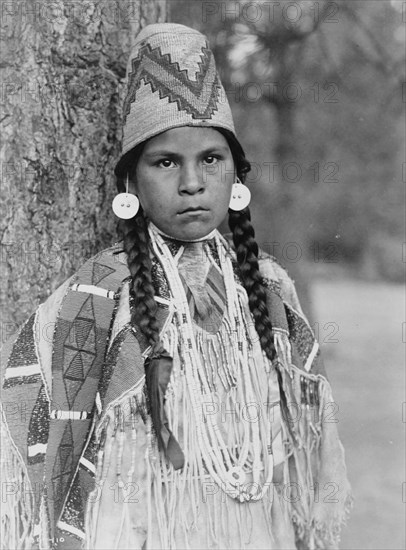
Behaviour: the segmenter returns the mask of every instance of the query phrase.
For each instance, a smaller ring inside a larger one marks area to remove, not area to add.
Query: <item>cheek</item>
[[[155,192],[151,190],[151,192],[139,194],[139,199],[143,208],[144,212],[151,218],[159,218],[164,217],[166,212],[168,212],[168,208],[169,204],[168,200],[162,192],[155,191]]]
[[[216,192],[221,200],[226,200],[228,201],[231,195],[232,186],[235,181],[235,173],[233,165],[223,164],[216,175],[213,182],[216,188]]]
[[[138,197],[144,209],[144,210],[152,208],[156,204],[160,202],[161,193],[155,187],[152,183],[148,183],[148,181],[144,180],[141,186],[138,187]]]
[[[234,178],[232,174],[231,175],[227,175],[227,177],[217,184],[217,190],[219,197],[223,201],[229,201],[231,195],[233,183],[234,183]]]

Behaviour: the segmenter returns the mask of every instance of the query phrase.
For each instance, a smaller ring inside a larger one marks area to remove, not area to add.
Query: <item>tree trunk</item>
[[[278,126],[278,143],[275,149],[275,155],[278,165],[279,185],[277,206],[273,209],[274,240],[280,245],[275,249],[275,254],[288,271],[294,281],[305,314],[312,320],[313,314],[310,291],[310,276],[308,262],[310,244],[306,229],[310,220],[305,220],[301,207],[302,202],[300,196],[305,192],[303,188],[305,183],[300,175],[304,172],[295,144],[296,140],[295,121],[295,108],[288,100],[276,104],[276,118]]]
[[[275,255],[287,269],[295,284],[303,308],[307,316],[312,317],[312,309],[310,291],[308,261],[309,242],[306,231],[308,220],[304,219],[304,214],[301,208],[302,203],[301,196],[305,191],[303,187],[305,183],[302,176],[303,170],[297,145],[296,117],[298,107],[295,100],[296,83],[295,72],[289,59],[290,51],[285,48],[279,55],[279,62],[276,66],[277,70],[275,79],[279,86],[277,96],[270,99],[269,106],[275,109],[275,117],[277,125],[277,143],[274,149],[274,156],[277,163],[278,192],[276,194],[276,203],[273,207],[272,212],[273,239],[277,245],[275,249]]]
[[[94,1],[90,3],[52,2],[29,1],[3,4],[3,37],[8,41],[3,55],[2,174],[3,200],[1,222],[2,261],[1,304],[3,313],[2,340],[6,339],[29,314],[42,301],[90,256],[115,241],[116,223],[110,206],[115,193],[114,165],[120,155],[121,125],[121,107],[123,98],[126,63],[131,46],[140,28],[151,22],[164,22],[167,16],[165,0],[117,1]]]

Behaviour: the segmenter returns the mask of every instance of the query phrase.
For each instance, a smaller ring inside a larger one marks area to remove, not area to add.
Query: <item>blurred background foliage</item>
[[[400,419],[404,394],[404,290],[399,284],[403,275],[402,243],[404,238],[405,128],[406,83],[404,58],[405,50],[406,4],[404,0],[219,1],[185,0],[93,0],[87,3],[28,0],[21,2],[4,2],[1,27],[3,92],[2,97],[2,200],[0,222],[2,261],[0,296],[2,307],[1,340],[5,341],[46,297],[92,255],[116,241],[115,220],[110,210],[116,187],[113,169],[120,150],[122,101],[125,89],[125,67],[131,45],[140,28],[149,23],[171,21],[194,27],[208,35],[234,115],[237,134],[253,166],[247,182],[253,192],[252,213],[259,244],[279,259],[295,280],[302,304],[321,343],[339,412],[340,429],[356,504],[341,547],[351,549],[405,548],[402,491],[404,484],[404,436]]]
[[[264,249],[274,254],[297,281],[300,293],[306,295],[306,280],[312,274],[331,277],[349,274],[372,280],[401,281],[403,276],[402,247],[404,228],[404,200],[405,161],[404,157],[405,107],[405,16],[402,2],[365,0],[249,2],[222,1],[170,0],[169,20],[197,28],[208,36],[235,119],[237,134],[254,166],[247,182],[253,191],[252,209],[258,241]]]

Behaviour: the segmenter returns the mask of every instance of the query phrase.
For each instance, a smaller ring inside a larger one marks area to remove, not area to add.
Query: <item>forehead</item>
[[[145,146],[144,151],[149,153],[162,148],[173,150],[181,150],[179,151],[205,149],[208,147],[229,147],[226,138],[218,131],[214,128],[195,127],[187,126],[170,129],[148,140]]]

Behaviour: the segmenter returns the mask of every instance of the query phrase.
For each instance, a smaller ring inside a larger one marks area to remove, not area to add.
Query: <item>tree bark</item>
[[[309,318],[313,318],[313,310],[311,300],[311,289],[308,257],[310,245],[306,227],[308,223],[301,210],[302,197],[305,192],[303,187],[305,183],[300,175],[303,171],[300,160],[300,155],[296,144],[297,136],[296,120],[298,107],[291,97],[292,92],[289,87],[293,88],[293,98],[297,79],[295,73],[295,67],[289,58],[290,54],[287,48],[281,48],[275,68],[275,80],[278,84],[278,90],[276,94],[268,98],[267,104],[275,110],[277,141],[273,151],[273,155],[277,166],[275,173],[278,184],[278,188],[275,194],[275,202],[272,206],[272,240],[275,244],[274,251],[275,256],[287,270],[294,281],[304,312]]]
[[[2,262],[1,303],[3,313],[2,340],[6,339],[40,302],[76,270],[84,260],[115,241],[116,223],[110,206],[115,193],[115,179],[113,170],[120,153],[121,135],[121,112],[126,64],[131,46],[139,30],[148,23],[166,21],[166,0],[141,0],[137,2],[94,0],[90,3],[62,1],[49,3],[28,0],[24,2],[5,3],[3,7],[2,37],[5,41],[2,66],[3,85],[2,142],[1,148],[3,197],[1,223]]]

